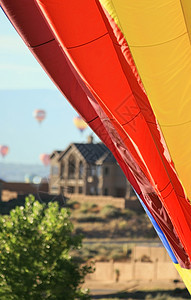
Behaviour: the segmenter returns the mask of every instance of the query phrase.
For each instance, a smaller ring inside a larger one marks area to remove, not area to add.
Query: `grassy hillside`
[[[69,201],[67,204],[71,211],[71,218],[74,228],[76,234],[83,234],[85,242],[81,251],[80,259],[83,261],[87,261],[89,259],[93,259],[99,261],[104,261],[112,259],[115,260],[128,260],[131,256],[131,249],[132,245],[124,241],[129,241],[146,240],[150,239],[151,241],[155,240],[159,240],[152,225],[146,214],[144,212],[140,213],[127,209],[120,209],[110,205],[100,207],[96,204],[88,204],[90,203],[81,204],[75,201]],[[119,243],[119,240],[123,240],[124,243]],[[93,239],[94,243],[90,243]]]
[[[156,234],[150,221],[145,213],[137,213],[134,211],[127,209],[122,209],[109,205],[100,208],[98,204],[91,204],[87,203],[81,204],[77,202],[68,202],[67,206],[71,208],[71,218],[77,233],[82,233],[85,238],[107,238],[114,239],[118,238],[133,239],[152,239],[156,238]]]

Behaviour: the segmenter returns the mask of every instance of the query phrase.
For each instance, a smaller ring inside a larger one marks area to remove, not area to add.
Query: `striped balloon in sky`
[[[46,114],[45,110],[40,109],[36,109],[33,113],[34,118],[40,123],[46,118]]]
[[[73,121],[75,126],[81,131],[79,132],[82,132],[86,129],[88,125],[87,124],[83,119],[81,116],[78,116],[74,117]]]

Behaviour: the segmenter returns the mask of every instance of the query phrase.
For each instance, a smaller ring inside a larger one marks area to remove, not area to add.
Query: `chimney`
[[[87,143],[89,144],[93,143],[93,135],[89,135],[87,138]]]

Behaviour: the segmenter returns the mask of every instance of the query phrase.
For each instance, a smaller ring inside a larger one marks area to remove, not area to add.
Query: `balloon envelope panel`
[[[183,142],[187,145],[188,131],[181,129],[185,126],[183,120],[189,124],[189,80],[185,75],[189,68],[188,48],[187,47],[189,35],[186,30],[187,25],[181,9],[187,7],[180,5],[179,1],[164,1],[160,2],[156,1],[149,2],[121,1],[61,1],[56,3],[51,0],[36,0],[46,19],[40,14],[33,0],[29,1],[30,11],[25,10],[25,18],[19,9],[22,5],[21,1],[16,4],[9,0],[1,0],[3,7],[19,33],[48,74],[77,111],[114,154],[125,174],[139,195],[141,201],[159,234],[164,237],[163,242],[177,268],[182,276],[190,273],[191,266],[190,262],[191,254],[190,236],[191,226],[191,209],[185,191],[189,194],[184,177],[189,167],[189,160],[190,150],[189,146],[183,147]],[[39,34],[37,39],[33,28],[29,25],[38,22]],[[173,150],[177,135],[182,134],[178,146]],[[163,28],[161,24],[165,24],[168,18],[168,26]],[[31,19],[27,23],[27,16]],[[179,85],[176,78],[180,78]],[[184,280],[188,287],[188,280]],[[176,56],[179,51],[181,56]],[[187,163],[187,167],[182,166]]]

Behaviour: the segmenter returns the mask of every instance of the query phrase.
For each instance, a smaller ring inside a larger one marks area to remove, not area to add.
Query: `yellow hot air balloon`
[[[75,125],[80,131],[81,132],[82,132],[86,129],[88,125],[87,124],[83,119],[81,116],[76,116],[73,121]]]

